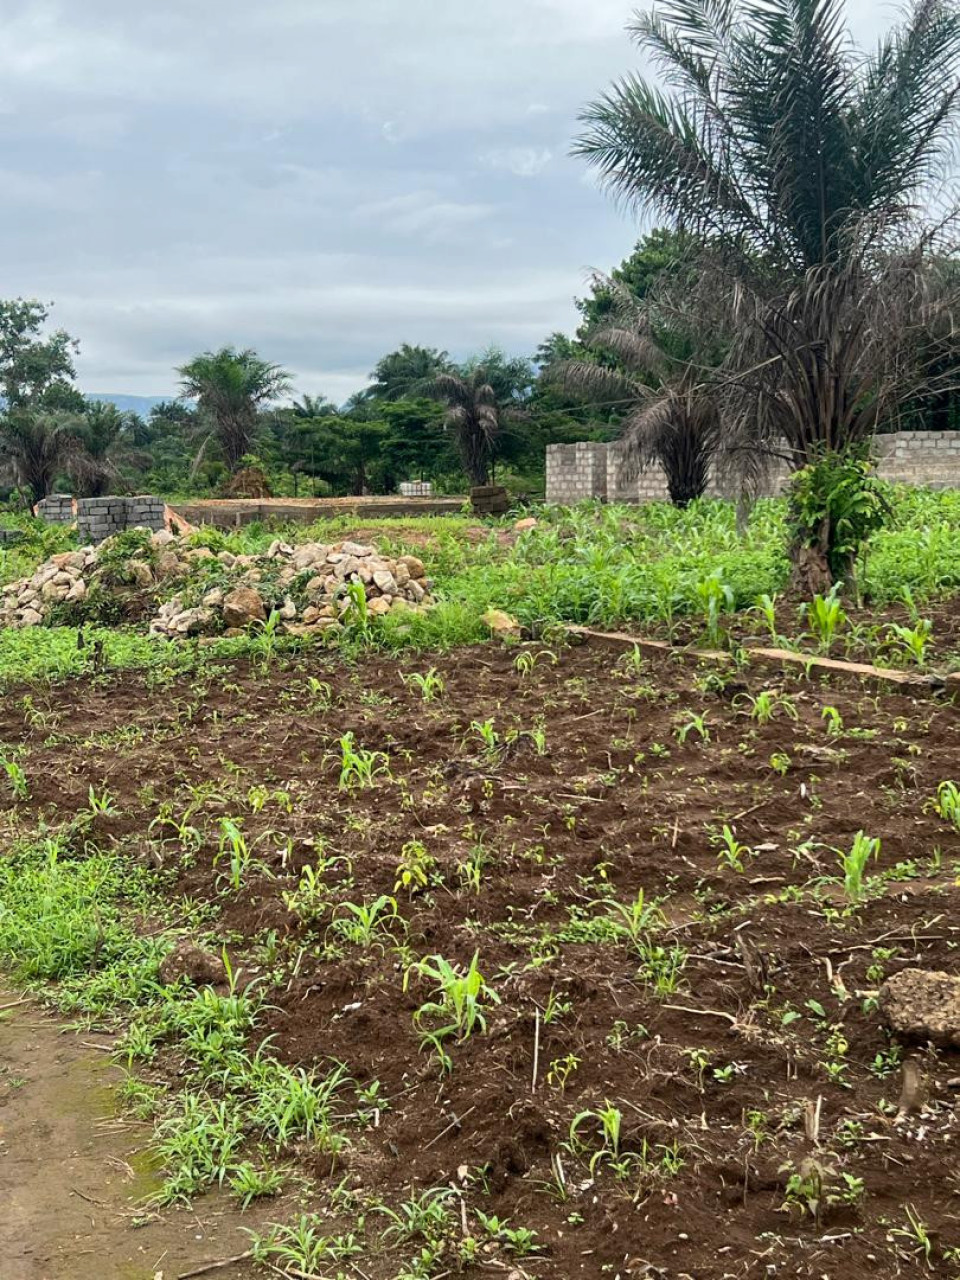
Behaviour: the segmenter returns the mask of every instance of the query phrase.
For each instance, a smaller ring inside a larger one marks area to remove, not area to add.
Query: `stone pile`
[[[79,603],[85,599],[88,588],[88,580],[96,564],[96,550],[90,546],[76,551],[56,555],[39,567],[31,577],[8,584],[0,592],[0,626],[19,628],[41,625],[53,606],[65,603]]]
[[[151,592],[160,605],[150,624],[151,633],[169,637],[208,634],[237,634],[251,626],[265,623],[274,607],[285,632],[304,636],[337,627],[354,604],[350,584],[361,586],[368,613],[376,618],[387,613],[427,608],[432,602],[422,561],[414,556],[385,557],[375,547],[354,542],[290,544],[275,539],[264,556],[215,553],[206,547],[187,547],[166,529],[154,533],[143,550],[112,569],[110,582],[121,581],[129,588]],[[112,539],[96,547],[90,546],[52,557],[30,577],[0,589],[0,626],[18,628],[42,625],[56,605],[82,604],[93,585],[105,591],[118,589],[103,581],[99,571],[102,555],[113,547]]]

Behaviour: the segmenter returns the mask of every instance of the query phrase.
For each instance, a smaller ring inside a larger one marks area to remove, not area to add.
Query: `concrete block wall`
[[[165,504],[163,499],[151,495],[98,497],[74,499],[71,495],[49,495],[37,505],[37,515],[51,523],[71,523],[76,520],[80,540],[84,543],[98,543],[112,535],[130,528],[143,527],[155,532],[165,527]]]
[[[405,497],[432,497],[432,482],[420,480],[421,481],[402,481],[399,485],[399,493]]]
[[[665,475],[659,465],[650,466],[632,483],[620,479],[620,450],[617,442],[606,444],[586,442],[569,445],[550,445],[546,452],[546,502],[568,505],[590,498],[633,504],[669,498]],[[905,432],[876,437],[875,445],[878,473],[885,480],[935,488],[960,488],[960,432]],[[785,462],[777,465],[770,475],[767,492],[774,493],[781,491],[790,474]],[[707,488],[708,496],[731,496],[714,474]]]
[[[51,494],[39,502],[36,509],[37,515],[48,523],[59,524],[68,524],[73,522],[76,517],[73,496],[68,494]]]
[[[547,447],[546,494],[547,502],[570,504],[590,498],[607,499],[608,445],[600,442],[576,442],[578,443],[552,445]]]

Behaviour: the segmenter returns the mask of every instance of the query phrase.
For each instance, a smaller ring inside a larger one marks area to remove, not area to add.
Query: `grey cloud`
[[[342,397],[359,387],[380,355],[401,341],[431,343],[463,356],[491,342],[528,354],[548,331],[575,323],[572,301],[591,266],[610,268],[630,249],[637,227],[615,210],[567,153],[579,106],[638,61],[624,30],[634,0],[405,0],[168,0],[160,6],[125,0],[0,0],[0,224],[5,292],[57,300],[53,318],[81,338],[81,381],[90,390],[166,394],[177,388],[173,368],[201,348],[229,342],[253,346],[295,371],[299,389]],[[853,0],[861,39],[876,33],[870,0]]]

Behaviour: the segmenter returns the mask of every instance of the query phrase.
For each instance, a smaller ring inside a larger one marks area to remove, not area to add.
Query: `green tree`
[[[389,401],[395,401],[415,394],[415,388],[425,381],[451,369],[451,363],[447,353],[437,349],[404,343],[399,349],[386,355],[378,362],[371,376],[372,382],[369,392],[373,398]]]
[[[65,466],[78,496],[91,497],[100,496],[112,489],[129,487],[125,471],[140,470],[149,462],[149,456],[135,445],[139,428],[142,424],[136,414],[120,411],[114,404],[107,402],[88,402],[84,412],[73,420],[71,428],[78,447],[71,452]]]
[[[74,386],[75,371],[73,361],[78,345],[63,329],[44,332],[50,310],[37,300],[18,299],[0,302],[0,395],[4,401],[0,424],[0,462],[11,473],[15,483],[27,491],[33,503],[49,494],[59,472],[77,446],[68,415],[83,409],[84,401]]]
[[[617,405],[621,416],[622,478],[633,478],[651,462],[658,462],[665,472],[671,501],[681,507],[704,494],[709,479],[710,468],[721,442],[721,420],[715,391],[704,377],[704,367],[711,355],[693,316],[673,312],[666,322],[648,300],[640,301],[626,284],[609,279],[604,286],[604,320],[593,327],[588,346],[606,355],[605,361],[567,360],[552,367],[548,376],[574,392],[597,402]]]
[[[290,389],[290,375],[279,366],[263,360],[251,349],[239,350],[229,346],[216,351],[203,353],[178,369],[184,395],[196,398],[201,414],[209,428],[208,438],[215,437],[230,472],[237,470],[242,458],[252,452],[260,410]]]
[[[730,395],[724,419],[742,463],[758,463],[779,451],[795,470],[818,462],[825,454],[855,450],[910,397],[926,376],[917,359],[931,306],[926,261],[936,237],[928,196],[949,157],[960,97],[960,13],[954,0],[915,0],[901,25],[886,35],[873,55],[858,55],[844,29],[842,0],[669,0],[663,8],[638,15],[631,32],[662,69],[671,93],[638,76],[628,76],[586,109],[576,152],[591,162],[614,195],[655,212],[708,245],[714,266],[702,273],[701,307],[721,309],[734,337],[729,359]],[[808,584],[828,578],[832,531],[827,520],[818,556],[804,555]]]

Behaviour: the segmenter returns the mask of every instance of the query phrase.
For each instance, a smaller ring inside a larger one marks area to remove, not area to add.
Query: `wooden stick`
[[[748,657],[817,670],[843,673],[882,680],[894,684],[933,689],[960,684],[960,672],[948,673],[941,676],[854,663],[791,650],[761,647],[749,647],[741,651]],[[644,648],[687,656],[693,659],[729,663],[733,656],[727,652],[678,647],[665,642],[621,632],[607,632],[577,625],[569,625],[566,629],[571,633],[614,643],[635,645]]]
[[[442,1130],[428,1143],[424,1146],[423,1150],[427,1150],[442,1138],[447,1133],[452,1129],[461,1124],[472,1112],[476,1110],[476,1106],[473,1106],[460,1117],[455,1115],[452,1121]]]
[[[539,1062],[540,1032],[540,1011],[538,1007],[535,1011],[535,1022],[534,1045],[532,1077],[532,1083],[531,1090],[534,1094],[537,1089]]]
[[[191,1278],[200,1276],[216,1270],[222,1269],[235,1263],[250,1259],[253,1255],[253,1249],[240,1254],[210,1262],[187,1272],[180,1273],[178,1280],[191,1280]]]
[[[707,1009],[700,1009],[684,1006],[668,1005],[664,1005],[663,1008],[675,1011],[680,1011],[702,1016],[711,1016],[723,1019],[729,1021],[731,1025],[737,1026],[737,1018],[730,1014],[722,1011]]]

